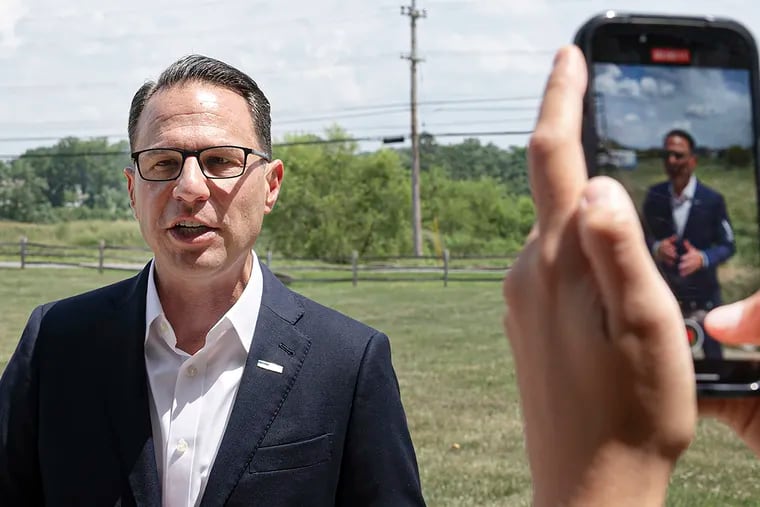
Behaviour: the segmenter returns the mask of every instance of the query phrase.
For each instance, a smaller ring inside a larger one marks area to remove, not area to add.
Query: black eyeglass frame
[[[664,160],[668,160],[672,156],[679,162],[693,155],[691,151],[683,153],[670,150],[661,150],[661,158]]]
[[[132,152],[131,157],[140,176],[143,180],[159,182],[177,180],[181,175],[188,156],[194,156],[197,160],[202,173],[208,179],[230,179],[240,177],[246,170],[249,167],[247,163],[248,156],[252,154],[259,157],[267,162],[271,162],[271,156],[261,151],[251,148],[232,145],[223,145],[219,146],[210,146],[197,151],[168,147],[163,147],[153,148]],[[244,151],[244,162],[242,167],[240,173],[233,176],[212,176],[207,173],[201,162],[201,154],[206,151],[220,148],[235,148]],[[164,179],[158,179],[146,178],[141,172],[138,159],[141,154],[153,151],[170,151],[178,153],[182,156],[180,168],[176,176],[172,178]]]

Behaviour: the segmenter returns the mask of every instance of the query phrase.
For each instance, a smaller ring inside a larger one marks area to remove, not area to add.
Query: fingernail
[[[741,322],[744,310],[744,305],[740,302],[722,306],[713,309],[708,315],[707,318],[709,319],[711,328],[713,326],[721,328],[732,328],[737,326]]]
[[[608,182],[602,179],[591,179],[584,190],[583,199],[588,206],[603,207],[613,209],[620,207],[620,200],[617,195],[616,189]]]
[[[559,50],[555,55],[553,63],[553,67],[555,68],[566,58],[564,54],[565,53],[563,50]]]
[[[568,52],[566,48],[562,48],[556,53],[553,64],[553,67],[555,70],[560,69],[567,63],[568,57]]]

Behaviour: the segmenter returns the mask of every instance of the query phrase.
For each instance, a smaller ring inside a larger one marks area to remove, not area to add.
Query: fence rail
[[[283,281],[328,282],[350,282],[355,286],[361,281],[402,281],[406,282],[429,281],[440,281],[446,286],[453,281],[500,281],[514,260],[514,255],[497,256],[489,255],[451,256],[447,250],[440,256],[374,256],[361,257],[355,250],[347,262],[333,262],[317,259],[276,257],[272,251],[267,251],[261,258]],[[105,270],[120,270],[139,271],[153,255],[149,248],[108,244],[104,241],[95,246],[52,245],[34,242],[22,238],[18,243],[0,242],[0,266],[21,268],[45,266],[58,267],[78,267],[96,269],[101,273]]]

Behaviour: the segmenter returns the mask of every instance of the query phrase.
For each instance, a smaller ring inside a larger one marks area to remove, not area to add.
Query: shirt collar
[[[252,250],[252,266],[250,278],[239,298],[234,304],[212,329],[216,328],[218,324],[226,319],[230,321],[246,353],[250,351],[253,335],[258,317],[263,291],[263,276],[256,252]],[[149,270],[146,298],[145,342],[147,343],[151,325],[157,318],[165,318],[155,283],[155,262],[153,258]]]
[[[259,313],[262,298],[263,288],[263,276],[256,252],[252,251],[252,266],[250,278],[240,297],[225,315],[231,322],[246,352],[249,352]]]
[[[672,182],[669,186],[670,196],[675,200],[680,202],[684,202],[688,200],[693,200],[696,189],[697,183],[697,178],[692,174],[688,182],[680,196],[676,196],[674,192]]]

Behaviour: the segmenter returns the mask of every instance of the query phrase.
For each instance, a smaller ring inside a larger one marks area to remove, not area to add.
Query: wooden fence
[[[514,256],[451,256],[446,249],[441,256],[393,256],[377,257],[361,256],[355,251],[342,262],[314,259],[277,257],[271,250],[258,255],[284,282],[350,282],[355,286],[361,281],[441,281],[445,286],[454,281],[501,281],[505,272],[514,260]],[[96,246],[51,245],[33,242],[23,238],[17,243],[0,243],[0,266],[21,268],[46,266],[91,268],[102,272],[107,269],[136,271],[141,269],[153,255],[149,248],[109,245],[103,240]]]

